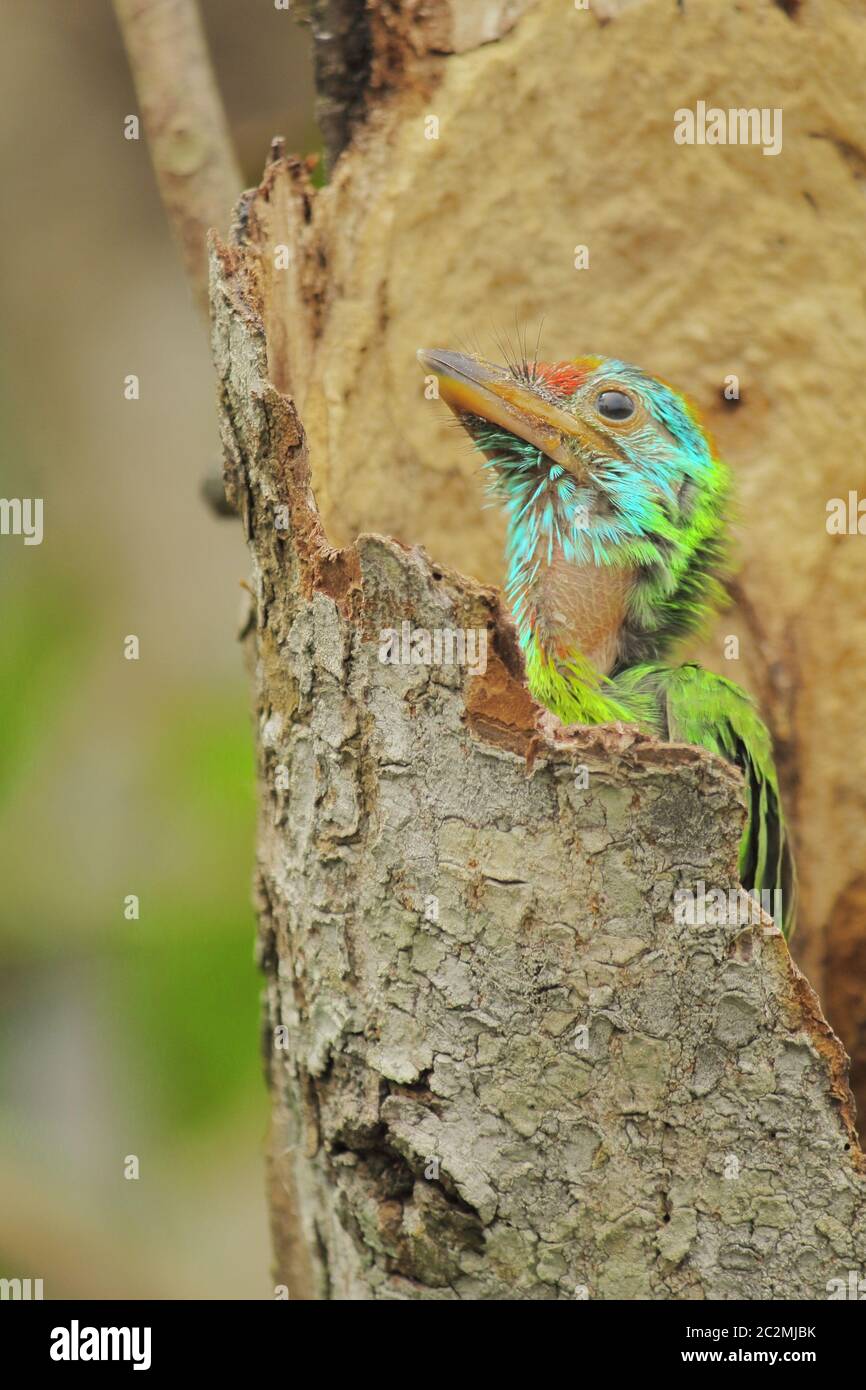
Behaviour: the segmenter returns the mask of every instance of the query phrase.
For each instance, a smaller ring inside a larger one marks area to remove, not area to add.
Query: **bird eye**
[[[597,410],[604,418],[615,421],[624,421],[631,417],[635,409],[634,401],[630,396],[623,392],[615,390],[601,392],[596,403]]]

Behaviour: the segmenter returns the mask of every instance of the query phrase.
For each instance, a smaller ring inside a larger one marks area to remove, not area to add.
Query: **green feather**
[[[620,674],[612,684],[624,703],[654,697],[665,738],[702,747],[737,765],[745,776],[747,818],[740,845],[739,872],[742,886],[759,897],[763,893],[778,894],[775,918],[787,938],[793,930],[796,911],[796,872],[782,806],[770,735],[752,699],[736,684],[692,663],[673,668],[657,665],[638,666]]]

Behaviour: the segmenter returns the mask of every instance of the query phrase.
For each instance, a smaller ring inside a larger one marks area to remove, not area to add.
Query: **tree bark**
[[[736,476],[742,563],[731,609],[695,656],[755,692],[771,728],[801,879],[794,949],[854,1058],[854,1091],[866,1109],[866,935],[863,668],[860,656],[866,636],[859,513],[845,535],[831,534],[828,510],[857,503],[859,436],[850,403],[859,399],[865,343],[861,301],[866,245],[861,235],[866,129],[856,56],[863,48],[862,4],[675,6],[666,0],[595,0],[588,11],[545,0],[310,0],[322,129],[334,176],[324,190],[272,188],[294,259],[284,272],[264,275],[261,307],[275,387],[292,395],[310,441],[317,501],[328,537],[345,547],[362,531],[384,530],[489,583],[501,578],[503,527],[495,511],[479,512],[475,461],[436,407],[418,410],[416,347],[474,341],[518,317],[531,336],[543,321],[543,355],[552,359],[598,350],[632,360],[689,390]],[[202,292],[203,228],[221,222],[238,176],[193,0],[115,0],[137,85],[163,200],[184,251],[194,291]],[[776,158],[754,145],[681,147],[672,140],[675,114],[710,99],[723,111],[753,112],[761,99],[785,122]]]
[[[800,919],[793,949],[852,1048],[857,1032],[828,961],[847,954],[866,933],[863,895],[850,891],[866,864],[864,650],[863,536],[827,534],[827,502],[863,492],[859,434],[850,403],[860,397],[866,333],[862,304],[866,251],[862,230],[866,121],[859,74],[864,47],[863,5],[843,0],[801,5],[793,16],[769,0],[734,6],[595,0],[586,12],[565,1],[452,4],[368,4],[372,46],[366,106],[328,187],[317,194],[310,231],[319,249],[319,324],[296,396],[309,441],[318,503],[329,538],[344,546],[362,531],[384,530],[487,583],[501,583],[503,528],[498,513],[478,508],[477,460],[438,404],[419,402],[416,348],[478,343],[495,359],[495,333],[513,334],[516,316],[549,361],[597,351],[634,362],[690,393],[735,476],[738,600],[694,657],[754,691],[772,727],[800,868]],[[700,101],[723,110],[777,108],[783,113],[782,151],[771,158],[757,145],[677,145],[674,114]],[[578,246],[587,248],[588,269],[574,267]]]
[[[273,1104],[272,1207],[278,1278],[294,1295],[336,1299],[825,1298],[866,1262],[866,1167],[855,1134],[845,1055],[773,925],[688,925],[676,920],[674,891],[699,882],[733,892],[744,799],[739,774],[711,756],[612,725],[553,746],[538,734],[510,624],[497,592],[433,562],[424,551],[372,533],[334,548],[317,511],[299,402],[329,389],[321,349],[361,210],[346,218],[348,163],[320,204],[299,161],[277,158],[240,209],[231,243],[211,243],[212,317],[228,490],[242,516],[252,558],[251,609],[244,635],[253,679],[261,806],[258,846],[259,955],[267,983],[265,1046]],[[487,667],[384,660],[386,631],[485,633]]]

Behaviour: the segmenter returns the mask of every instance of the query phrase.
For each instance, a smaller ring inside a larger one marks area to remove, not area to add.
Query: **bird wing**
[[[783,813],[771,737],[751,698],[733,682],[693,664],[672,668],[659,666],[638,668],[624,674],[627,683],[641,690],[654,689],[667,727],[667,738],[703,747],[737,765],[743,773],[748,814],[740,846],[739,861],[740,881],[745,888],[759,895],[764,891],[781,891],[781,921],[776,921],[788,938],[793,930],[796,907],[796,878],[792,850]]]

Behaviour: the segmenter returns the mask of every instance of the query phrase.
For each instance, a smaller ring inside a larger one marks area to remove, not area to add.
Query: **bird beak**
[[[440,398],[459,416],[470,413],[526,441],[555,462],[574,467],[575,455],[564,440],[572,438],[587,446],[587,428],[572,416],[542,398],[529,386],[515,381],[507,369],[458,352],[422,349],[416,354],[422,367],[437,378]]]

